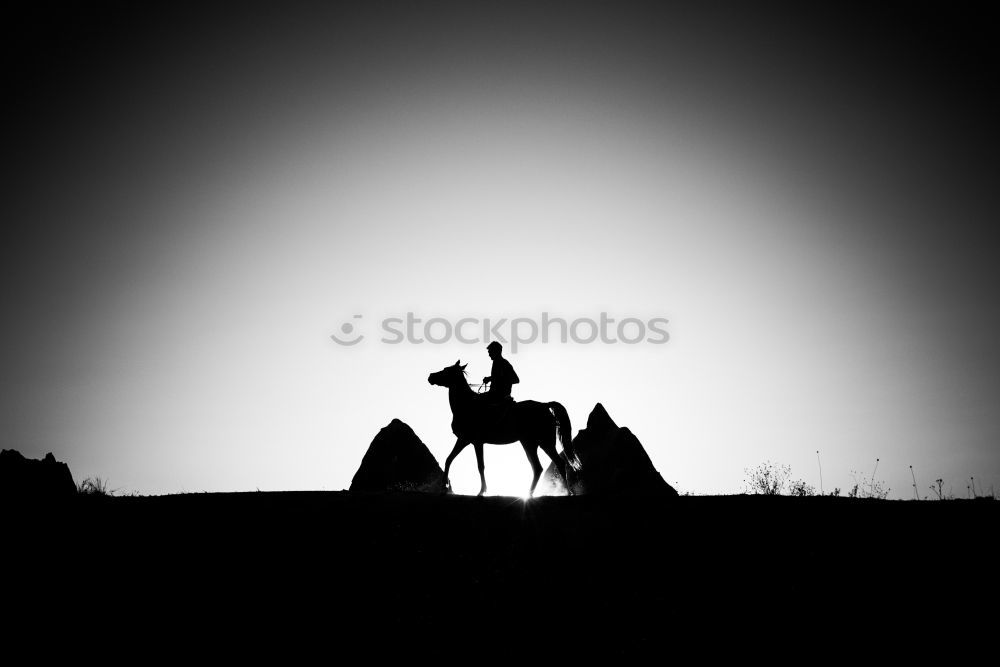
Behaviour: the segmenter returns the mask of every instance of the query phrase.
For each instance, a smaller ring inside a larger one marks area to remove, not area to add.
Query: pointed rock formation
[[[676,490],[668,484],[656,470],[642,445],[629,429],[616,424],[599,402],[589,415],[586,428],[581,430],[573,440],[573,447],[582,464],[582,470],[571,475],[571,483],[574,494],[652,495],[677,495]],[[565,493],[565,487],[554,465],[550,464],[540,481],[539,487],[543,493],[558,495]]]
[[[399,419],[393,419],[386,427],[382,428],[373,440],[362,460],[360,467],[354,476],[349,491],[363,493],[380,493],[390,491],[437,491],[443,472],[435,458],[410,427]]]
[[[14,449],[0,451],[0,495],[11,497],[48,498],[68,497],[76,494],[77,488],[67,464],[56,460],[52,453],[48,453],[43,460],[28,459]]]

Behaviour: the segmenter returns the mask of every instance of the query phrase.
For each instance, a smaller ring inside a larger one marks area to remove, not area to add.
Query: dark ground
[[[228,658],[270,650],[284,655],[321,650],[326,658],[346,657],[359,647],[373,662],[385,657],[455,662],[506,656],[533,663],[536,656],[678,656],[681,648],[759,657],[766,651],[850,649],[874,638],[888,647],[943,642],[969,648],[992,639],[996,629],[999,501],[925,502],[747,496],[695,497],[643,501],[592,497],[521,499],[407,494],[359,496],[341,492],[290,492],[127,497],[80,496],[49,508],[4,502],[5,607],[15,612],[5,627],[12,638],[21,630],[45,635],[85,652],[139,645],[146,651],[217,651]]]

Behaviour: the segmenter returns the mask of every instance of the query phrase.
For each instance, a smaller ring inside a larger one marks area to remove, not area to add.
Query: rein
[[[487,386],[490,383],[466,383],[471,387],[476,387],[478,388],[476,393],[483,393],[483,388]],[[468,375],[468,371],[463,371],[463,373],[466,377]]]

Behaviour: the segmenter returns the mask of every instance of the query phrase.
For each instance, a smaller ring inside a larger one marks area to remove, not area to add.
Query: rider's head
[[[492,341],[486,348],[491,358],[495,358],[500,356],[501,354],[502,347],[500,343],[496,341]]]

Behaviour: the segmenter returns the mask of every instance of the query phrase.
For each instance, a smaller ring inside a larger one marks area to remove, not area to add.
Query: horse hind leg
[[[483,443],[474,443],[474,447],[476,455],[478,469],[481,480],[481,488],[478,495],[482,497],[485,493],[487,488],[485,477],[485,467],[484,458]]]
[[[554,442],[543,442],[540,445],[546,455],[550,458],[557,469],[564,484],[568,495],[573,495],[568,473],[568,468],[567,464],[557,452]]]
[[[527,442],[522,440],[521,443],[532,468],[533,478],[528,496],[533,497],[534,492],[542,472],[542,467],[537,452],[538,444],[534,442]]]

